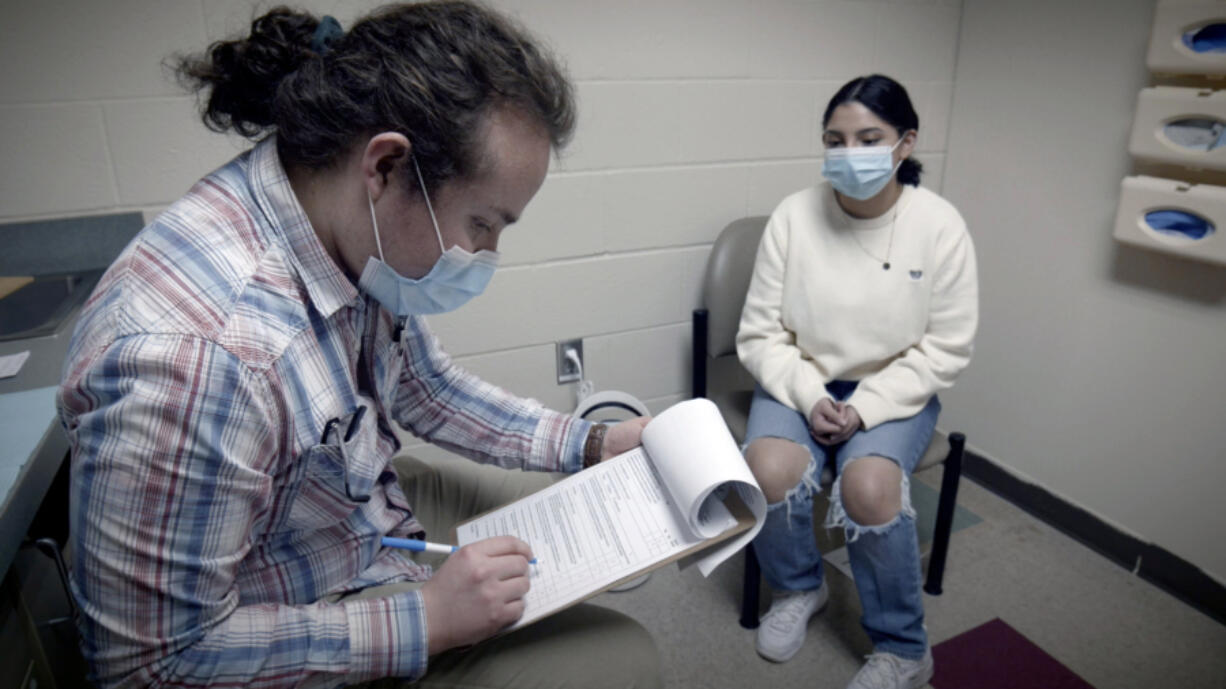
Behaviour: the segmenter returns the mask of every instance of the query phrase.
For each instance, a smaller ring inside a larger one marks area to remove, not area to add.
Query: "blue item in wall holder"
[[[1226,53],[1226,23],[1212,23],[1184,33],[1182,39],[1185,46],[1197,53]]]
[[[1170,142],[1183,148],[1201,152],[1211,151],[1226,144],[1226,122],[1202,117],[1190,117],[1169,122],[1163,128],[1163,133]]]
[[[1212,222],[1196,214],[1186,211],[1171,209],[1161,209],[1145,213],[1145,222],[1148,227],[1161,234],[1185,239],[1200,240],[1213,233],[1215,228]]]

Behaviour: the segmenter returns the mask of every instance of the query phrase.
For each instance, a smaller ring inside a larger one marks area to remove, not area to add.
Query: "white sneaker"
[[[774,593],[770,609],[761,620],[757,633],[756,648],[759,654],[769,660],[776,662],[784,662],[792,658],[799,650],[803,644],[809,619],[826,605],[829,596],[827,584],[824,581],[818,589],[810,591],[780,591]]]
[[[890,653],[877,652],[867,656],[867,662],[852,680],[847,689],[919,689],[929,683],[934,673],[934,664],[930,648],[926,649],[923,658],[916,660],[905,659]]]

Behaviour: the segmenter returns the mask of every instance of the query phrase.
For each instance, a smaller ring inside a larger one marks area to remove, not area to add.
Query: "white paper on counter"
[[[31,352],[27,350],[16,354],[0,356],[0,379],[17,376]]]

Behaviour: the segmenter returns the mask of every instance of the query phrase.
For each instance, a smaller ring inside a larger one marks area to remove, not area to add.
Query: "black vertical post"
[[[708,327],[709,314],[707,309],[694,309],[692,316],[692,398],[706,397],[707,391]]]
[[[942,583],[956,502],[958,486],[961,473],[965,441],[965,434],[955,432],[949,435],[950,451],[944,463],[942,482],[933,539],[933,543],[924,591],[931,595],[940,595],[942,591]]]
[[[742,608],[740,622],[742,627],[748,629],[756,629],[759,625],[760,567],[752,544],[748,544],[744,551],[745,562],[744,571]]]

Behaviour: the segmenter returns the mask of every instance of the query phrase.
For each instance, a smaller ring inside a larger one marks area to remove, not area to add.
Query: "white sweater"
[[[906,186],[895,207],[878,218],[856,219],[841,209],[828,182],[789,195],[772,214],[759,247],[737,337],[738,358],[764,389],[779,401],[806,415],[827,394],[824,385],[833,380],[859,380],[859,385],[847,402],[856,408],[866,429],[918,413],[934,393],[949,387],[969,362],[978,318],[978,290],[974,248],[963,219],[952,205],[928,189]],[[882,269],[888,248],[890,270]]]

